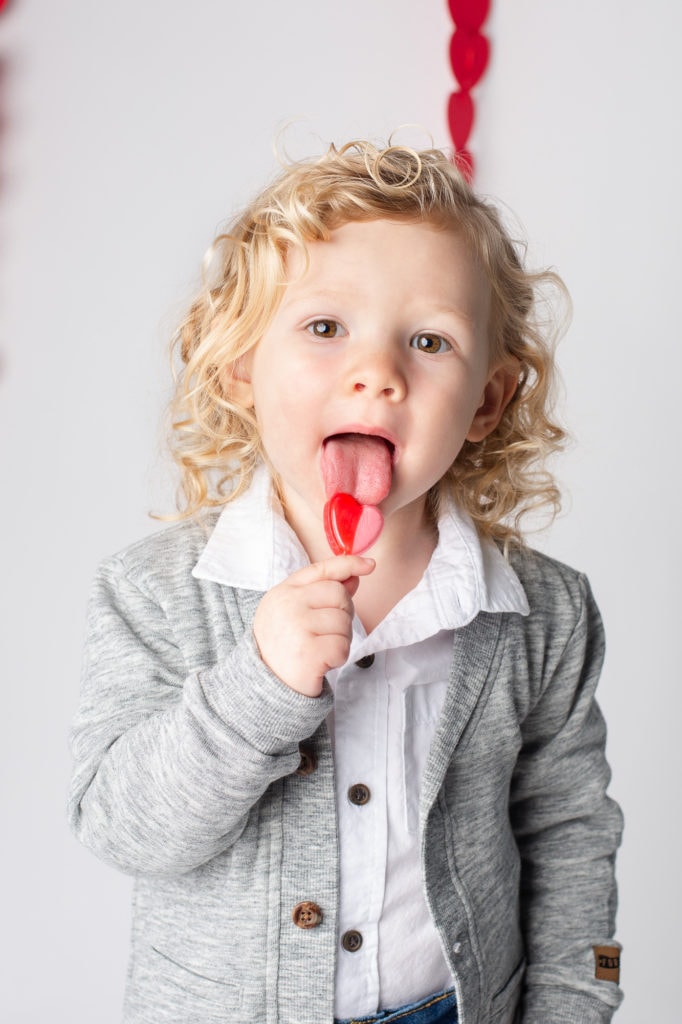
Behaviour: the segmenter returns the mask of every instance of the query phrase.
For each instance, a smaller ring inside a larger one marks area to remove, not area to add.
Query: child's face
[[[305,273],[302,253],[292,250],[288,263],[289,282],[278,310],[258,345],[243,359],[234,397],[254,407],[265,451],[279,478],[288,518],[309,550],[321,529],[325,495],[321,471],[322,449],[328,437],[347,432],[382,434],[395,446],[391,492],[381,505],[388,529],[392,516],[402,511],[401,521],[417,523],[423,518],[426,492],[445,474],[457,456],[465,439],[479,440],[495,426],[516,382],[508,369],[490,367],[488,336],[490,286],[458,234],[424,223],[378,220],[348,223],[333,231],[329,241],[309,243],[309,268]]]

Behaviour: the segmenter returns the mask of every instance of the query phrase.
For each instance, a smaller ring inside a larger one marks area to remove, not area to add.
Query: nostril
[[[366,387],[367,386],[360,382],[356,382],[354,386],[354,390],[358,392],[364,391]]]

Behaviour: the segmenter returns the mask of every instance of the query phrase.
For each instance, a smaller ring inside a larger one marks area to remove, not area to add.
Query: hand
[[[254,619],[253,632],[261,658],[268,668],[289,687],[308,696],[320,696],[323,678],[327,671],[344,665],[349,655],[354,610],[352,600],[360,582],[359,577],[371,573],[375,567],[375,560],[355,555],[342,555],[306,566],[266,593],[258,608]]]

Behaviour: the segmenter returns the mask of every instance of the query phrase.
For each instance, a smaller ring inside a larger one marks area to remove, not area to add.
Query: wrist
[[[311,681],[310,680],[304,681],[288,673],[283,673],[264,656],[254,629],[252,632],[253,645],[260,660],[267,669],[283,684],[295,692],[307,697],[316,698],[322,695],[325,681],[325,677],[319,677],[315,680]]]

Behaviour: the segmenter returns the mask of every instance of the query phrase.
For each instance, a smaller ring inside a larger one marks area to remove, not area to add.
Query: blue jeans
[[[335,1019],[335,1024],[382,1024],[391,1024],[399,1022],[403,1024],[457,1024],[458,1018],[456,1000],[453,989],[435,994],[415,1003],[393,1010],[388,1009],[373,1015],[357,1018],[349,1018],[341,1020]]]

